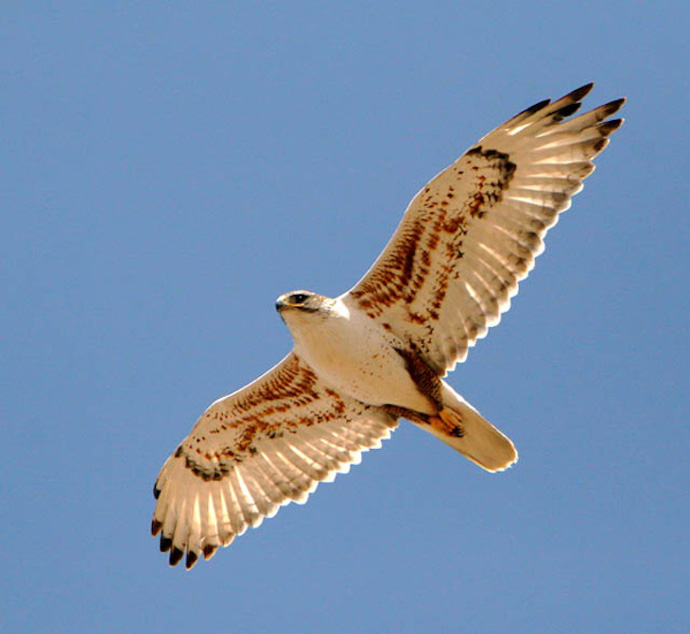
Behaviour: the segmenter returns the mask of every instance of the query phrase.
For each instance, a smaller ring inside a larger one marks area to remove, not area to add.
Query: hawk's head
[[[327,313],[333,305],[334,300],[310,291],[298,290],[280,296],[276,302],[276,308],[283,318],[287,312],[298,311],[305,313]]]
[[[334,299],[308,291],[298,290],[280,296],[276,302],[276,308],[291,334],[295,345],[294,350],[304,356],[308,363],[308,351],[322,348],[329,343],[334,333],[338,331],[342,319],[348,319],[349,312],[340,299]]]

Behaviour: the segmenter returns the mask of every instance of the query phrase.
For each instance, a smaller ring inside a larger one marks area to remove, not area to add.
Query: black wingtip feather
[[[206,560],[210,559],[216,551],[218,547],[218,546],[210,544],[206,544],[203,549],[203,555]]]
[[[170,552],[169,561],[170,566],[176,566],[181,560],[185,552],[174,546]]]
[[[604,109],[606,118],[619,110],[626,102],[628,98],[622,97],[601,106],[601,109]]]
[[[188,551],[186,557],[185,566],[187,570],[191,569],[194,566],[198,559],[198,555],[194,552],[192,551]]]
[[[151,525],[151,533],[154,538],[160,531],[162,527],[162,523],[157,520],[153,519]]]
[[[580,101],[590,93],[594,86],[594,82],[589,82],[567,94],[564,98],[574,101]]]
[[[157,481],[155,485],[154,483],[153,491],[153,495],[155,499],[158,499],[160,495],[161,491],[161,490],[157,488]]]
[[[545,107],[551,103],[551,99],[546,99],[536,103],[522,111],[522,112],[518,114],[516,118],[533,114],[537,112]]]
[[[160,552],[164,553],[169,551],[171,549],[172,545],[172,539],[168,538],[163,535],[161,535],[160,544]]]
[[[609,139],[605,138],[603,138],[598,140],[598,141],[594,143],[593,147],[596,153],[598,153],[602,151],[608,144],[609,143]]]
[[[624,121],[625,120],[621,118],[610,120],[600,124],[597,127],[599,131],[602,136],[608,136],[621,127]]]
[[[565,105],[557,110],[553,113],[553,117],[558,121],[562,120],[578,111],[582,104],[579,102],[574,102]]]

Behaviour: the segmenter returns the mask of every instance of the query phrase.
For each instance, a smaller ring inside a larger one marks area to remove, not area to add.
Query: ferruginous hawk
[[[358,462],[362,451],[378,446],[404,418],[443,441],[489,472],[502,471],[518,460],[515,445],[442,380],[510,306],[510,299],[544,247],[543,238],[595,168],[591,160],[607,146],[609,135],[619,128],[623,119],[609,119],[625,102],[619,99],[572,118],[593,86],[589,83],[554,102],[540,101],[492,131],[431,181],[413,198],[389,244],[365,276],[349,291],[334,299],[303,290],[286,294],[277,299],[277,309],[294,339],[294,349],[275,367],[249,385],[213,403],[165,463],[156,482],[152,535],[161,534],[160,547],[174,566],[186,555],[186,568],[191,568],[202,554],[207,559],[251,526],[255,527],[289,501],[304,502],[320,481],[328,481]]]

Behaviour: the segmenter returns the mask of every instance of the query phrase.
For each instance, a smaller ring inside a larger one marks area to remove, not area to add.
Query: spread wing
[[[594,169],[592,159],[608,145],[608,136],[622,124],[622,119],[605,120],[621,108],[624,99],[616,100],[577,117],[566,119],[580,107],[580,100],[592,89],[591,83],[552,103],[547,100],[530,107],[490,133],[424,187],[413,199],[389,244],[361,281],[342,298],[345,302],[356,306],[411,344],[440,375],[465,359],[469,348],[510,308],[510,298],[517,293],[519,280],[525,278],[544,247],[543,239],[548,229],[557,222],[558,214],[570,207],[571,197],[582,189],[582,182]]]
[[[177,565],[186,550],[186,567],[191,568],[202,553],[208,560],[221,545],[228,545],[249,526],[257,527],[264,518],[273,516],[281,506],[292,501],[303,503],[320,481],[331,481],[337,472],[347,472],[351,464],[359,462],[361,452],[378,446],[397,424],[397,419],[379,409],[339,394],[321,383],[307,364],[291,352],[285,359],[267,373],[246,387],[213,403],[199,419],[189,435],[165,463],[154,487],[157,503],[152,522],[152,535],[161,534],[161,552],[170,551],[170,565]]]

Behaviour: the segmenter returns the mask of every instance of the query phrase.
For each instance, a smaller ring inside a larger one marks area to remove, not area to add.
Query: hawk
[[[603,150],[624,120],[608,118],[624,105],[621,98],[572,118],[593,85],[588,84],[553,102],[547,99],[530,107],[489,133],[425,186],[411,202],[390,242],[364,277],[351,290],[334,299],[301,289],[278,297],[276,308],[292,335],[294,348],[280,363],[249,385],[212,403],[163,466],[153,490],[157,500],[151,534],[160,536],[160,549],[174,566],[184,557],[189,570],[202,555],[206,559],[292,500],[302,504],[321,481],[328,481],[358,462],[362,452],[379,446],[403,418],[430,433],[489,472],[505,470],[519,458],[513,443],[442,379],[498,321],[544,247],[543,238],[595,168],[591,160]]]

